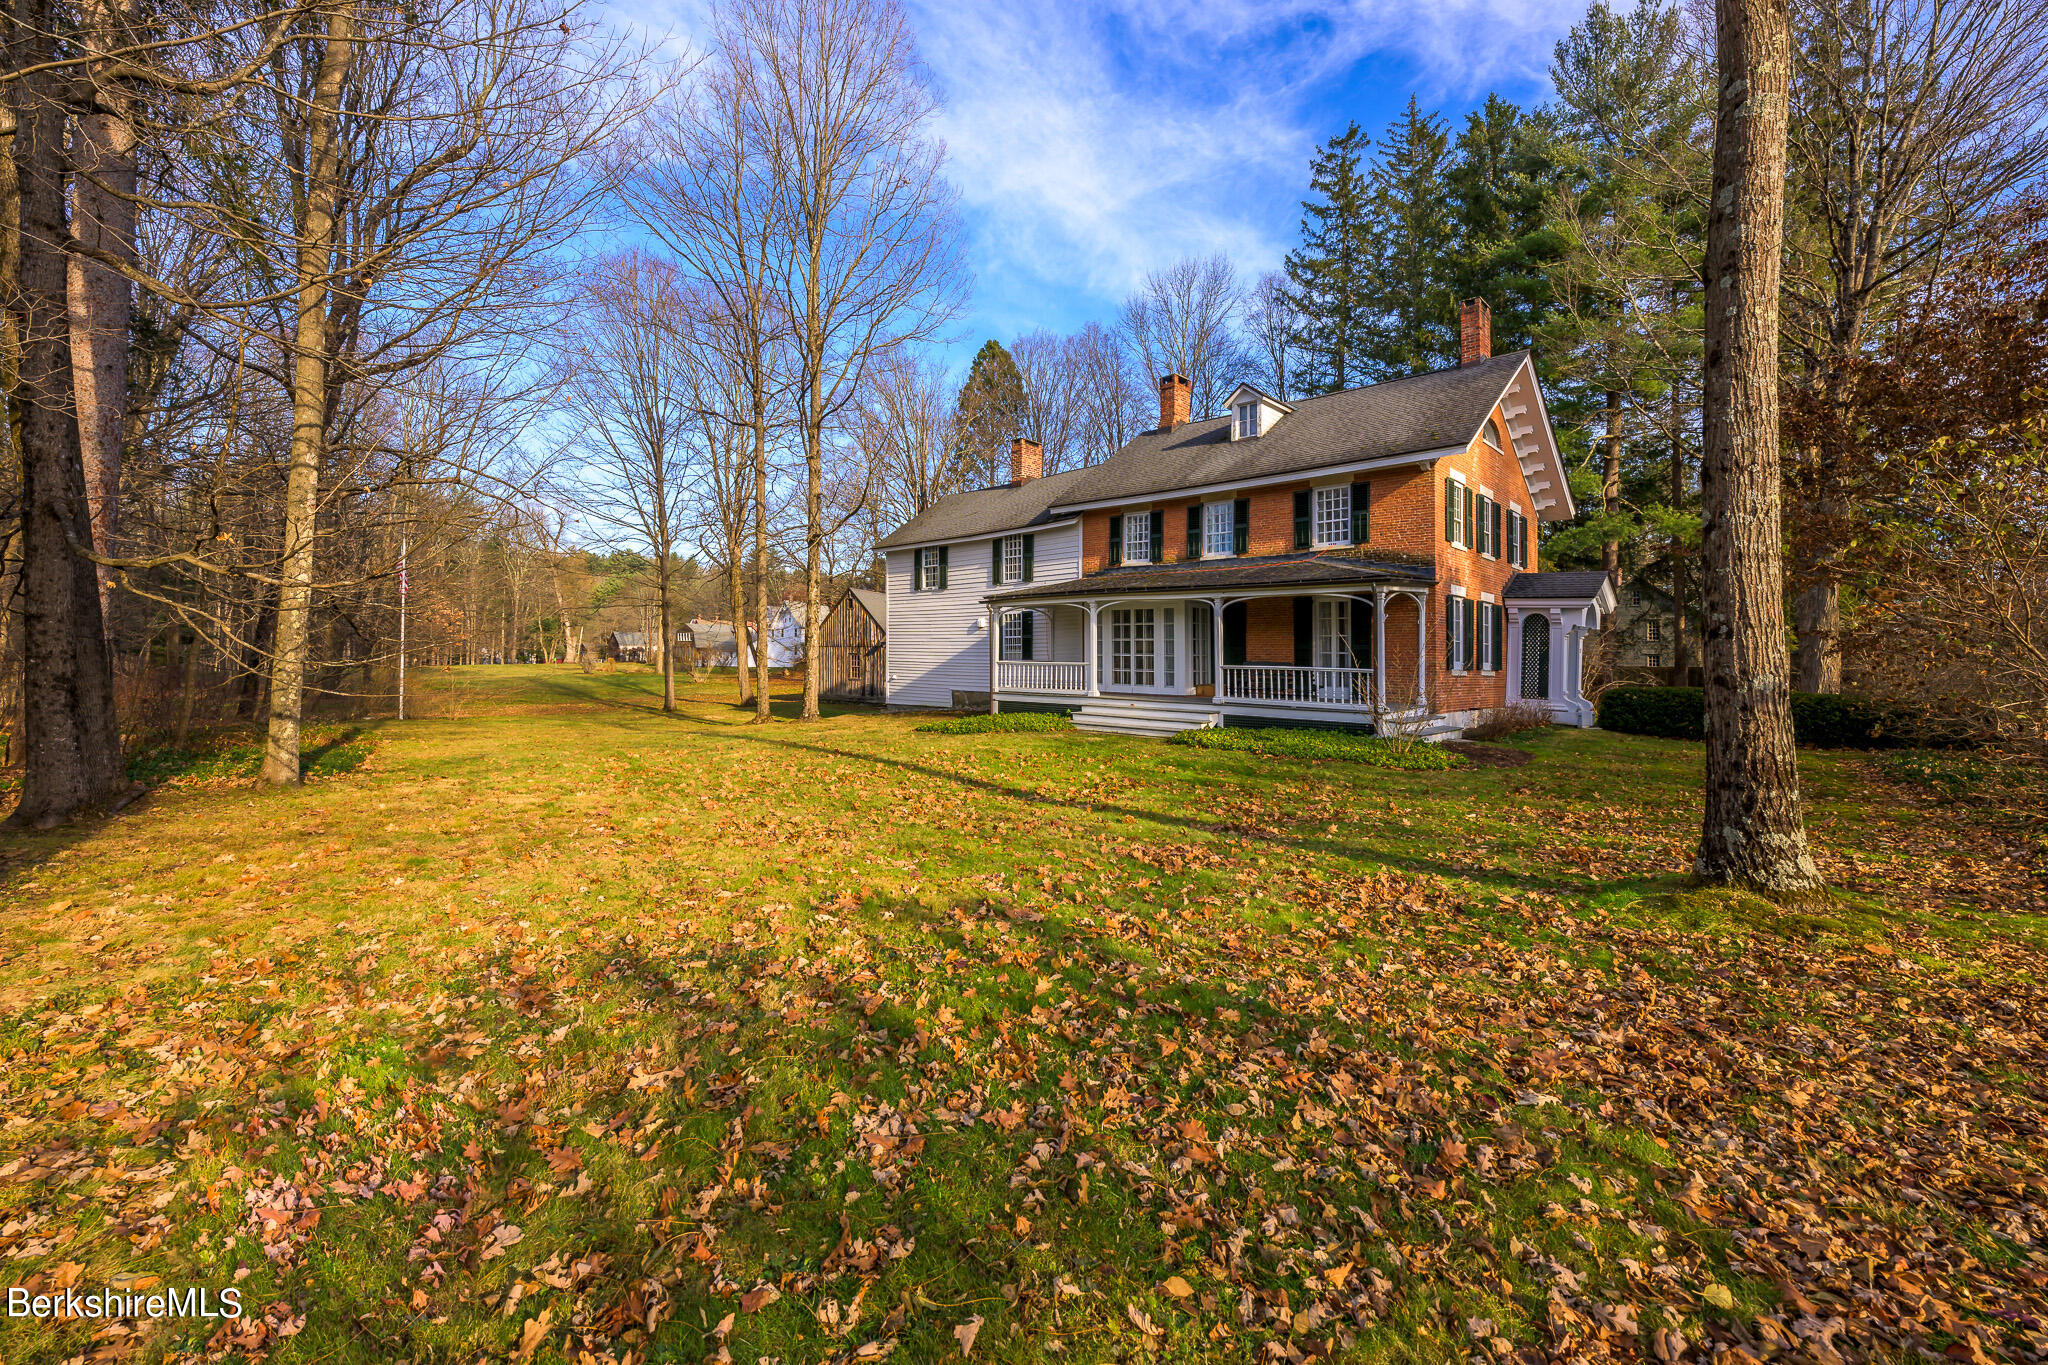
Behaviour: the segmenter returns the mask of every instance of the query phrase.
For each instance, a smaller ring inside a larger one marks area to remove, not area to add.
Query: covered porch
[[[1377,574],[1352,560],[1336,570],[1313,560],[1288,566],[1332,582],[1232,583],[1210,568],[1199,592],[1189,592],[1180,580],[1204,572],[1189,565],[1107,574],[1041,589],[992,595],[988,602],[992,652],[990,689],[993,709],[1074,708],[1078,724],[1154,733],[1241,720],[1378,727],[1397,717],[1413,717],[1426,690],[1426,625],[1430,587],[1412,574]]]

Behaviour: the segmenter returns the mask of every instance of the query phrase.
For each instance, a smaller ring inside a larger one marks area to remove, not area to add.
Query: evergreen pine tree
[[[958,396],[956,407],[955,458],[968,487],[993,487],[1008,480],[1006,453],[1011,439],[1021,433],[1026,409],[1022,375],[1008,351],[992,337],[977,351]]]
[[[1301,244],[1286,257],[1285,270],[1300,320],[1297,392],[1310,395],[1337,391],[1364,383],[1357,361],[1368,317],[1364,302],[1366,251],[1366,201],[1370,188],[1361,166],[1370,141],[1355,123],[1322,145],[1311,168],[1310,197],[1302,202]]]
[[[1555,130],[1547,114],[1530,114],[1492,94],[1482,109],[1471,113],[1455,145],[1455,157],[1446,174],[1455,244],[1450,264],[1454,299],[1483,297],[1491,307],[1493,344],[1496,354],[1529,346],[1551,303],[1547,268],[1562,255],[1563,239],[1550,224],[1550,201],[1560,168]]]
[[[1367,211],[1368,254],[1366,298],[1372,317],[1362,352],[1364,373],[1373,379],[1428,371],[1457,363],[1459,352],[1456,309],[1450,265],[1453,232],[1446,182],[1448,135],[1443,119],[1423,111],[1412,95],[1407,110],[1388,127],[1369,177],[1372,188]]]

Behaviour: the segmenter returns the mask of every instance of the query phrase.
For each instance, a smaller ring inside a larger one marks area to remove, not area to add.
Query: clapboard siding
[[[888,704],[900,706],[949,707],[955,690],[986,693],[989,688],[989,647],[986,606],[980,599],[991,591],[990,576],[993,540],[985,537],[948,543],[948,587],[942,591],[912,592],[912,550],[891,550],[886,553]],[[1079,577],[1080,545],[1077,525],[1035,531],[1033,582],[1048,583]]]

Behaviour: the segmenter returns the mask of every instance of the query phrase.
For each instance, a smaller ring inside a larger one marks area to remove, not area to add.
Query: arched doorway
[[[1545,615],[1533,612],[1522,615],[1520,697],[1530,700],[1547,700],[1549,696],[1550,648],[1550,621]]]

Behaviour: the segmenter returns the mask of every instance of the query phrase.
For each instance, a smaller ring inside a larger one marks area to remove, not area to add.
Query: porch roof
[[[1394,583],[1405,586],[1435,582],[1433,566],[1373,560],[1327,553],[1303,552],[1281,555],[1120,567],[1054,583],[1026,585],[984,596],[986,602],[1043,598],[1104,597],[1160,592],[1213,592],[1237,589],[1364,585]]]

